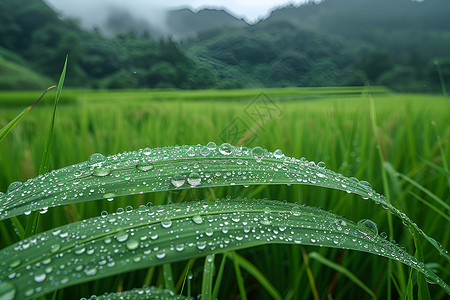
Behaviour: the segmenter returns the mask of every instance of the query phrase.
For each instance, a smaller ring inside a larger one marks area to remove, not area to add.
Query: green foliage
[[[259,90],[170,92],[166,91],[67,91],[62,95],[74,100],[57,108],[64,117],[56,119],[55,146],[72,145],[63,152],[56,151],[50,163],[54,169],[84,160],[93,152],[114,153],[152,145],[151,159],[168,144],[189,144],[211,140],[221,141],[217,136],[258,94]],[[116,197],[114,201],[93,201],[44,210],[39,226],[40,236],[49,236],[54,240],[47,245],[59,244],[62,252],[64,236],[51,234],[60,226],[73,226],[74,232],[86,230],[86,238],[93,234],[102,239],[103,230],[74,229],[88,223],[91,216],[100,223],[113,217],[124,218],[136,214],[136,228],[121,228],[110,236],[129,230],[127,241],[144,233],[149,238],[154,225],[159,233],[157,240],[163,240],[163,217],[153,225],[139,227],[139,222],[156,218],[159,213],[174,212],[188,203],[178,201],[205,199],[207,204],[225,204],[231,201],[213,201],[219,197],[239,198],[243,196],[304,202],[347,216],[345,223],[356,230],[366,242],[377,243],[384,240],[386,230],[411,254],[415,251],[412,237],[399,218],[393,217],[393,230],[391,234],[387,221],[388,211],[350,194],[312,187],[268,185],[241,187],[236,174],[225,175],[231,180],[228,186],[209,188],[205,178],[193,189],[186,182],[182,187],[165,192],[140,194],[142,182],[134,181],[124,188],[140,185],[135,196]],[[420,95],[416,96],[386,93],[385,89],[374,90],[373,98],[376,111],[381,152],[393,168],[386,167],[393,205],[411,217],[423,231],[448,248],[447,222],[444,217],[415,199],[425,200],[445,216],[446,210],[433,197],[445,202],[448,185],[446,166],[448,160],[447,133],[448,119],[442,108],[446,101],[441,97]],[[250,148],[258,144],[274,149],[279,147],[292,156],[303,156],[326,162],[327,167],[349,175],[369,180],[375,189],[381,189],[379,160],[371,126],[367,122],[369,108],[360,88],[328,88],[324,89],[270,89],[265,91],[283,110],[283,118],[268,121],[264,128],[256,131],[257,140],[249,143]],[[215,255],[214,268],[220,273],[223,266],[218,296],[230,298],[240,295],[236,282],[243,282],[244,294],[270,299],[278,292],[285,299],[307,299],[312,296],[299,245],[266,245],[244,250],[229,256],[223,265],[220,253]],[[393,264],[389,270],[386,261],[375,256],[339,250],[306,246],[305,253],[313,251],[344,268],[329,269],[311,257],[308,268],[319,295],[330,293],[335,299],[364,298],[368,295],[354,279],[358,279],[379,298],[386,298],[388,282],[392,285],[389,293],[395,297],[403,295],[407,286],[417,295],[418,289],[415,271],[409,283],[406,268]],[[5,191],[8,183],[37,176],[40,151],[46,136],[32,133],[45,131],[46,124],[41,123],[49,114],[43,110],[34,110],[0,146],[0,154],[9,160],[0,160],[0,183]],[[129,272],[125,275],[112,275],[94,282],[61,289],[55,296],[63,299],[84,297],[149,285],[162,286],[166,280],[163,267],[152,267],[147,270]],[[110,190],[110,179],[119,174],[117,185],[126,185],[126,161],[130,162],[130,179],[141,176],[148,182],[154,182],[154,169],[138,171],[134,161],[143,150],[110,157],[102,166],[110,167],[115,157],[117,163],[109,175],[95,177]],[[167,158],[167,167],[163,167],[164,159],[153,161],[169,179],[168,170],[185,175],[206,166],[213,169],[213,161],[205,158],[197,169],[192,161],[201,157],[201,146],[193,146],[196,156],[188,156],[189,147],[165,148],[168,153],[177,154],[179,160]],[[421,240],[424,267],[430,267],[448,283],[447,262],[427,241]],[[204,260],[199,258],[195,264],[191,261],[183,295],[196,295],[201,293]],[[19,242],[9,221],[1,221],[2,248]],[[268,214],[274,218],[264,234],[276,235],[291,234],[288,229],[276,232],[279,218],[286,215],[274,209]],[[176,256],[183,261],[171,264],[174,282],[182,282],[186,275],[187,260]],[[238,209],[230,209],[227,219],[220,218],[210,238],[224,236],[220,223],[226,221],[239,226],[232,218]],[[376,222],[380,234],[372,241],[373,230],[355,221],[369,218]],[[264,156],[259,164],[270,174],[284,174],[283,165],[277,172],[270,168],[271,158]],[[233,154],[221,158],[222,172],[233,167],[230,161],[239,159]],[[432,299],[445,297],[445,292],[436,285],[428,285]],[[18,113],[18,108],[6,107],[0,111],[0,121]],[[256,158],[239,157],[250,164],[249,168],[261,177]],[[302,210],[319,211],[330,217],[329,221],[343,220],[337,214],[300,206]],[[255,212],[263,223],[268,205],[264,204],[260,210]],[[81,180],[94,183],[85,192],[89,194],[91,187],[97,191],[94,175]],[[186,226],[175,227],[183,218],[174,217],[170,229],[181,228],[187,230]],[[197,225],[190,214],[191,225],[206,231],[208,222]],[[75,255],[89,260],[94,257],[88,254],[90,240],[84,253]],[[22,191],[35,186],[36,181],[30,181],[21,187]],[[291,203],[273,202],[283,208],[299,206]],[[139,221],[137,214],[156,213]],[[136,208],[131,211],[115,209],[131,205]],[[49,281],[52,273],[58,271],[54,267],[43,281]],[[127,242],[116,241],[125,252]],[[238,203],[251,205],[252,201],[240,199]],[[2,289],[12,292],[11,286],[1,285]],[[98,216],[101,210],[109,211],[108,215]],[[150,201],[155,205],[137,208]],[[22,222],[28,217],[20,215],[16,218]],[[295,173],[287,172],[288,176],[295,180]],[[67,244],[78,248],[76,240]],[[130,261],[126,266],[133,267],[138,264]],[[85,163],[73,167],[85,169]],[[215,182],[228,180],[214,177]],[[168,201],[174,204],[160,206]],[[175,294],[181,290],[175,285]],[[65,169],[58,174],[63,178]],[[311,132],[321,133],[312,137]],[[232,229],[228,224],[228,236]],[[407,177],[399,176],[396,170]]]

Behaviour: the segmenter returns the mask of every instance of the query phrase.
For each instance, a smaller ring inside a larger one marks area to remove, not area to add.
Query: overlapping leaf
[[[0,220],[37,210],[46,210],[51,207],[83,201],[111,198],[122,195],[198,187],[265,184],[305,184],[343,190],[349,193],[355,193],[367,199],[371,199],[401,218],[404,222],[418,231],[449,261],[448,251],[444,249],[433,239],[428,236],[402,212],[393,206],[382,196],[374,191],[369,183],[353,178],[349,178],[325,168],[325,163],[287,157],[278,149],[273,153],[259,147],[251,149],[244,147],[235,147],[225,143],[218,147],[212,142],[205,146],[178,146],[153,149],[148,148],[136,151],[123,153],[106,157],[100,154],[93,154],[88,161],[56,170],[29,180],[23,184],[16,182],[10,185],[6,194],[0,194]]]
[[[399,261],[417,270],[450,292],[450,287],[424,265],[400,247],[378,236],[375,231],[363,224],[356,224],[332,213],[315,208],[277,201],[237,199],[228,200],[188,202],[152,207],[142,206],[136,210],[114,213],[70,224],[30,237],[4,249],[0,253],[2,260],[0,264],[0,289],[15,294],[16,299],[35,297],[64,287],[120,273],[162,264],[270,243],[284,243],[323,246],[357,250],[382,256]]]

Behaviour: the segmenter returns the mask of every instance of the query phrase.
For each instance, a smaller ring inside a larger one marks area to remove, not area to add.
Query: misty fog
[[[195,1],[179,0],[170,0],[162,2],[139,0],[133,0],[125,2],[120,0],[97,0],[93,1],[81,0],[76,1],[68,0],[43,0],[63,16],[77,19],[84,28],[91,30],[95,29],[99,30],[104,34],[110,36],[120,33],[132,31],[139,34],[149,33],[152,37],[167,36],[171,36],[177,38],[176,32],[173,32],[167,24],[167,11],[183,8],[188,8],[195,11],[206,8],[222,9],[239,19],[243,19],[248,23],[253,23],[268,16],[271,10],[277,7],[291,3],[300,4],[308,1],[306,0],[294,1],[282,0],[260,1],[253,0],[241,1],[232,1],[214,0],[206,2],[199,0]]]

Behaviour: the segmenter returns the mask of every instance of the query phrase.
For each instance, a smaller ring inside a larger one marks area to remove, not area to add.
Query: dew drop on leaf
[[[121,231],[116,234],[116,238],[119,242],[123,242],[127,240],[128,238],[128,233],[125,232],[125,231]]]
[[[46,274],[43,272],[41,273],[39,273],[35,274],[34,279],[37,283],[39,283],[43,282],[46,278]]]
[[[183,175],[181,175],[177,174],[172,177],[171,182],[175,187],[180,187],[185,183],[185,179]]]
[[[99,177],[104,177],[110,174],[111,172],[112,171],[108,168],[98,167],[96,167],[93,172],[93,175]]]
[[[209,142],[206,146],[208,149],[212,151],[216,149],[217,147],[216,143],[212,142]]]
[[[264,157],[264,152],[263,148],[262,148],[258,146],[257,146],[253,148],[251,152],[252,156],[253,157],[259,162],[261,162],[263,155]]]
[[[162,259],[166,256],[166,252],[165,249],[163,249],[159,250],[156,254],[156,256],[158,259]]]
[[[139,242],[137,240],[133,239],[129,239],[126,243],[126,247],[130,250],[133,250],[139,247]]]
[[[188,182],[191,186],[195,186],[200,185],[201,181],[201,178],[199,174],[194,172],[189,175],[187,180]]]
[[[22,184],[22,182],[16,181],[14,182],[13,182],[9,185],[7,189],[7,193],[10,193],[15,190],[19,188]]]
[[[143,154],[148,156],[149,155],[152,153],[152,149],[148,147],[147,147],[143,149]]]
[[[141,171],[148,171],[154,169],[154,165],[151,163],[141,163],[137,165],[137,169]]]
[[[219,148],[219,152],[223,155],[229,155],[231,154],[233,150],[232,146],[228,143],[223,143]]]
[[[203,220],[202,216],[198,215],[196,215],[192,217],[193,222],[197,224],[202,224],[203,222]]]
[[[275,158],[279,159],[284,157],[284,155],[282,151],[283,150],[278,149],[276,150],[275,150],[273,154],[274,154]]]
[[[95,153],[91,155],[88,160],[88,164],[92,165],[101,163],[105,161],[106,159],[104,155],[99,153]]]
[[[172,223],[172,221],[168,218],[166,218],[162,220],[161,223],[162,227],[167,228],[171,227]]]
[[[378,229],[376,223],[368,219],[363,219],[358,222],[358,225],[361,225],[366,227],[371,230],[374,234],[375,235],[379,234],[378,233]]]

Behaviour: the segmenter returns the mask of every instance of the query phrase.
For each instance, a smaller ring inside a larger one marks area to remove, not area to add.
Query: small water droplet
[[[325,162],[320,161],[317,165],[318,168],[322,169],[326,168],[326,166]]]
[[[125,232],[125,231],[121,231],[116,234],[116,238],[119,242],[123,242],[127,240],[128,238],[128,233]]]
[[[159,250],[156,254],[156,257],[159,259],[163,259],[166,255],[166,250],[164,249]]]
[[[99,164],[105,161],[106,161],[106,157],[102,154],[98,153],[95,153],[91,155],[88,160],[88,164],[92,165]]]
[[[208,236],[212,236],[214,232],[212,228],[210,227],[209,227],[205,230],[205,234]]]
[[[196,215],[192,217],[193,222],[197,224],[202,224],[203,222],[203,220],[202,216],[198,215]]]
[[[205,146],[201,148],[200,153],[201,155],[206,157],[207,156],[211,153],[211,150],[206,146]]]
[[[186,154],[190,157],[196,156],[195,155],[195,149],[191,146],[186,152]]]
[[[16,181],[14,182],[13,182],[9,185],[7,189],[7,193],[11,193],[13,191],[17,189],[21,186],[22,186],[22,182]]]
[[[57,252],[60,248],[60,245],[58,244],[54,244],[50,247],[50,251],[53,253]]]
[[[275,158],[279,159],[284,157],[285,156],[282,151],[283,150],[278,149],[273,153],[275,157]]]
[[[97,167],[96,167],[93,172],[93,175],[99,177],[103,177],[108,175],[112,172],[111,171],[109,168]]]
[[[137,240],[133,239],[129,239],[126,243],[126,247],[130,250],[133,250],[139,247],[139,242]]]
[[[191,186],[195,186],[200,185],[201,181],[201,178],[199,174],[194,172],[189,175],[187,180],[188,182]]]
[[[141,163],[137,165],[136,168],[141,171],[148,171],[154,169],[154,165],[151,163]]]
[[[177,174],[172,177],[171,182],[175,187],[181,187],[185,182],[185,177],[182,175]]]
[[[368,219],[363,219],[358,222],[358,225],[360,225],[364,226],[369,229],[376,235],[378,234],[378,229],[376,223]]]
[[[212,151],[216,149],[217,147],[216,143],[212,142],[209,142],[206,146],[208,149]]]
[[[34,279],[37,283],[39,283],[43,282],[46,278],[46,273],[43,272],[35,274]]]
[[[219,152],[223,155],[230,155],[233,151],[233,147],[228,143],[223,143],[219,148]]]
[[[255,161],[261,162],[262,158],[264,155],[264,149],[258,146],[257,146],[253,148],[251,152],[252,156],[257,160]]]
[[[92,276],[96,275],[97,271],[97,267],[95,266],[91,267],[87,267],[84,269],[84,273],[88,276]]]
[[[152,149],[148,147],[147,147],[143,149],[143,154],[148,156],[149,155],[152,153]]]
[[[172,221],[168,218],[164,218],[161,222],[162,227],[167,228],[171,227],[172,223]]]

